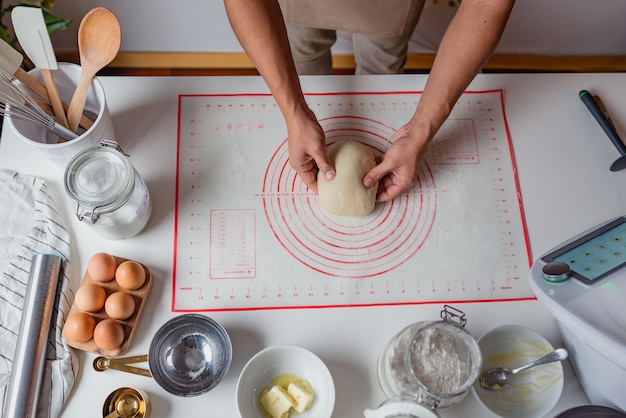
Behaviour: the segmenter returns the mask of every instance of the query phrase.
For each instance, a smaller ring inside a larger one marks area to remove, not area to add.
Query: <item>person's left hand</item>
[[[367,187],[371,187],[378,182],[377,202],[382,202],[391,200],[412,186],[416,178],[417,168],[420,164],[428,142],[421,141],[409,130],[408,124],[403,126],[395,133],[393,142],[383,157],[382,161],[365,175],[362,183]]]

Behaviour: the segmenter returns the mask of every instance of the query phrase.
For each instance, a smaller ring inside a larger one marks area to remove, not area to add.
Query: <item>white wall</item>
[[[59,50],[73,50],[77,48],[77,31],[82,16],[93,7],[100,6],[108,8],[117,16],[122,28],[122,50],[128,52],[136,51],[159,52],[242,52],[241,48],[230,27],[221,0],[56,0],[53,11],[60,16],[73,19],[73,23],[67,31],[53,35],[54,47]],[[508,53],[551,55],[626,55],[626,0],[518,0],[516,4],[497,52]],[[434,52],[442,34],[454,11],[431,9],[424,11],[410,47],[411,52]],[[352,50],[348,41],[340,40],[333,51],[346,54]]]

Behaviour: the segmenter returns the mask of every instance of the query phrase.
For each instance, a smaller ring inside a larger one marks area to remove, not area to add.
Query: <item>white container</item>
[[[617,407],[626,412],[626,398],[624,388],[626,381],[626,363],[618,363],[601,352],[601,347],[594,346],[570,330],[564,322],[558,322],[559,327],[564,344],[574,352],[575,358],[573,366],[577,375],[580,379],[586,394],[594,404]]]
[[[616,310],[621,309],[621,305],[599,300],[578,300],[580,304],[587,303],[592,316],[596,318],[589,321],[583,316],[578,316],[581,312],[571,311],[572,303],[565,307],[555,300],[547,293],[538,289],[535,284],[534,290],[538,298],[556,319],[563,342],[569,353],[569,357],[574,370],[587,396],[593,404],[614,407],[626,412],[626,398],[624,389],[626,385],[626,328],[622,328],[622,336],[617,338],[601,326],[595,325],[594,322],[605,322],[612,327],[624,327],[618,323],[624,321],[623,317],[619,319],[614,315],[623,315]],[[571,284],[578,285],[574,282],[570,279]],[[624,304],[624,298],[619,303]],[[602,292],[609,296],[609,292]],[[612,309],[617,312],[611,314]]]
[[[73,158],[68,164],[65,171],[64,182],[66,193],[76,205],[76,215],[78,219],[91,226],[96,233],[104,238],[118,240],[134,236],[144,228],[150,217],[152,208],[150,195],[147,186],[126,155],[119,150],[108,146],[97,146],[82,151]]]
[[[85,149],[96,145],[103,140],[116,140],[112,119],[109,112],[103,87],[98,79],[94,78],[89,89],[85,106],[85,114],[93,121],[93,125],[87,130],[79,129],[77,138],[64,142],[59,142],[58,136],[43,127],[28,121],[13,119],[8,115],[5,119],[10,129],[22,140],[42,153],[62,169],[79,152]],[[59,63],[58,68],[54,73],[55,81],[62,100],[69,104],[81,75],[81,67],[71,63]],[[29,74],[42,82],[42,77],[39,69],[32,69]]]
[[[623,313],[623,305],[626,298],[626,241],[626,218],[622,217],[586,231],[565,242],[546,253],[532,264],[530,281],[531,287],[537,298],[557,320],[563,342],[569,353],[569,358],[585,392],[593,404],[614,407],[626,412],[626,317]],[[582,274],[592,278],[586,282],[577,278]]]

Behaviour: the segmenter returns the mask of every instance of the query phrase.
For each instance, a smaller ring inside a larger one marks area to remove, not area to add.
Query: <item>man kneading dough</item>
[[[322,173],[318,173],[317,180],[320,203],[323,209],[335,215],[360,217],[368,215],[374,210],[377,190],[377,186],[366,188],[363,184],[363,178],[376,164],[373,154],[367,147],[358,142],[346,140],[332,145],[328,150],[328,154],[335,167],[336,175],[333,180],[327,180]]]

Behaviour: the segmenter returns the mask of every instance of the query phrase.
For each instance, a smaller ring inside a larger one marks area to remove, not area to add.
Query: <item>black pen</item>
[[[602,110],[598,103],[590,92],[586,90],[580,90],[579,97],[594,117],[620,154],[620,157],[611,164],[610,169],[612,171],[618,171],[626,168],[626,146],[610,121]]]

